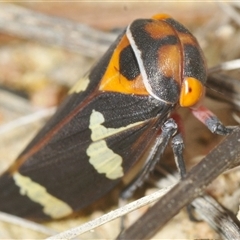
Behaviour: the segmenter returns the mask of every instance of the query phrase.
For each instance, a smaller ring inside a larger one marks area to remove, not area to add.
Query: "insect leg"
[[[175,162],[178,169],[179,174],[180,172],[180,177],[181,179],[185,176],[186,172],[185,164],[183,156],[183,153],[184,145],[181,133],[179,133],[173,137],[172,142],[172,147],[174,155]],[[186,206],[186,207],[189,218],[191,221],[198,222],[198,220],[195,216],[193,211],[194,209],[194,207],[190,204]]]
[[[171,118],[170,118],[162,125],[161,129],[157,127],[156,129],[159,133],[155,139],[154,143],[152,144],[151,145],[151,150],[146,157],[145,165],[143,167],[141,171],[133,180],[122,192],[120,196],[119,202],[119,206],[123,206],[122,205],[127,202],[125,201],[131,197],[136,189],[141,186],[150,173],[154,168],[157,163],[160,159],[161,156],[169,142],[170,138],[175,134],[176,134],[178,127],[175,121]],[[121,220],[120,224],[120,228],[121,232],[125,229],[124,224],[124,217],[122,217]]]
[[[179,133],[173,137],[172,142],[172,147],[174,155],[175,162],[177,167],[180,174],[180,176],[182,179],[185,175],[186,173],[185,162],[184,164],[183,153],[184,145],[181,133]]]
[[[172,147],[174,155],[175,162],[178,169],[179,174],[180,172],[180,177],[181,179],[185,176],[186,172],[185,161],[184,163],[183,153],[184,145],[181,133],[179,133],[173,137],[172,142]],[[195,216],[194,211],[194,207],[190,204],[186,206],[186,209],[190,220],[195,222],[199,222],[201,220],[198,220]]]
[[[163,124],[161,128],[161,132],[157,136],[154,143],[151,146],[151,150],[146,157],[146,162],[141,171],[126,188],[121,194],[121,198],[123,199],[127,199],[131,197],[136,189],[141,186],[151,171],[152,171],[159,160],[166,147],[169,142],[170,138],[175,134],[176,134],[178,126],[177,125],[175,121],[171,118],[170,118]]]
[[[196,109],[192,109],[192,111],[193,115],[208,127],[211,132],[221,135],[227,135],[231,133],[235,127],[231,126],[224,126],[220,121],[211,111],[206,108],[202,106]]]

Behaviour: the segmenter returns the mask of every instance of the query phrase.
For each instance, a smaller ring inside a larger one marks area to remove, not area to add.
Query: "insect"
[[[218,119],[208,110],[201,105],[201,101],[204,97],[206,77],[206,66],[202,52],[195,38],[185,27],[166,14],[158,14],[149,19],[138,19],[129,25],[110,47],[106,53],[87,75],[72,88],[68,96],[56,113],[37,135],[9,168],[0,178],[0,210],[9,213],[30,219],[43,220],[61,218],[87,206],[107,193],[141,160],[145,160],[145,164],[132,185],[132,189],[127,191],[126,196],[146,178],[147,174],[152,169],[171,138],[176,159],[183,177],[185,171],[182,159],[181,137],[178,131],[176,122],[171,117],[172,112],[178,107],[188,107],[198,119],[202,121],[212,132],[219,134],[229,134],[232,128],[224,127]]]

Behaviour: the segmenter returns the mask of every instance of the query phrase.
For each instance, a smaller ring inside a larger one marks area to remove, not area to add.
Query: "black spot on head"
[[[134,80],[140,73],[139,66],[138,68],[138,63],[135,56],[133,51],[130,45],[125,48],[124,48],[120,54],[119,59],[119,64],[120,68],[119,70],[122,75],[129,80]]]

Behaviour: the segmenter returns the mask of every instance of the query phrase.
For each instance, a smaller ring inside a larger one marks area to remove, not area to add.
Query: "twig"
[[[205,195],[203,197],[199,197],[194,200],[191,204],[191,205],[195,207],[195,211],[200,215],[202,219],[206,221],[217,233],[221,235],[223,239],[227,239],[230,240],[235,239],[239,239],[240,235],[240,224],[237,218],[231,212],[220,205],[216,200],[209,196]]]
[[[221,235],[223,239],[227,239],[230,240],[234,239],[238,239],[240,234],[240,222],[234,214],[224,207],[212,197],[206,193],[200,197],[197,197],[191,204],[194,208],[194,210],[197,214],[197,219],[199,217],[211,226],[217,233]],[[162,167],[158,166],[154,171],[164,174],[169,184],[175,183],[177,178],[171,174]],[[159,185],[155,180],[152,184]]]

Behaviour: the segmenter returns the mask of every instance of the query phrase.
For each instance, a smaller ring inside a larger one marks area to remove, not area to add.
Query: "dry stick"
[[[240,228],[240,222],[234,214],[224,207],[212,197],[206,193],[200,197],[196,198],[191,204],[194,208],[194,213],[197,212],[197,217],[209,224],[221,237],[223,239],[230,240],[239,238]],[[169,185],[176,182],[176,176],[172,175],[162,167],[159,165],[156,169],[156,171],[165,175],[167,181]],[[157,185],[155,180],[153,184],[155,183],[156,187],[161,187]]]
[[[240,222],[234,214],[224,207],[212,197],[206,193],[200,197],[196,198],[191,204],[194,208],[194,214],[196,211],[197,215],[196,216],[207,223],[220,235],[222,239],[230,240],[239,238],[240,228]],[[158,166],[155,170],[165,175],[167,180],[169,184],[176,183],[176,177],[167,172],[164,168]]]
[[[0,32],[27,39],[36,40],[48,44],[59,46],[72,51],[77,52],[90,57],[100,57],[107,48],[116,38],[116,34],[110,33],[104,33],[103,31],[97,30],[83,24],[57,17],[53,17],[14,5],[5,3],[0,3]]]
[[[236,216],[233,213],[226,209],[218,203],[215,199],[210,196],[205,195],[204,196],[196,198],[190,205],[194,206],[196,212],[200,215],[202,219],[206,222],[220,235],[222,239],[230,240],[235,239],[239,239],[240,233],[240,223]]]
[[[118,239],[149,239],[186,205],[191,203],[196,197],[200,196],[207,185],[223,172],[226,170],[234,167],[240,165],[240,128],[236,128],[231,135],[227,136],[221,143],[187,174],[185,178],[172,189],[152,207],[137,221],[134,224],[118,237]],[[240,235],[237,229],[238,237],[234,239],[240,238]]]

